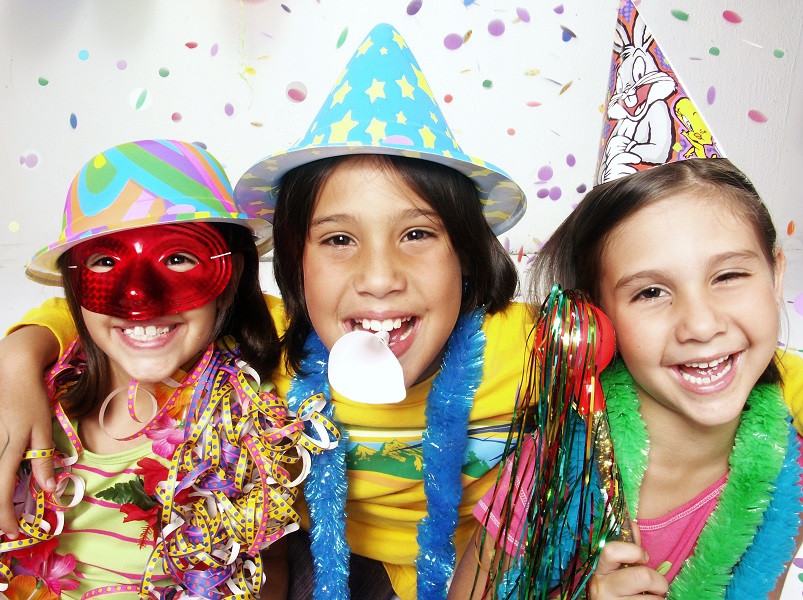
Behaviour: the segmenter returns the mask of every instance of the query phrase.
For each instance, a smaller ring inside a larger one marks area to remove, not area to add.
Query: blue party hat
[[[369,33],[343,71],[304,137],[290,148],[267,156],[248,169],[235,186],[235,197],[240,204],[271,221],[281,179],[287,171],[319,159],[350,154],[386,154],[424,159],[451,167],[472,179],[479,191],[485,217],[494,233],[498,235],[508,230],[522,218],[526,207],[525,195],[504,171],[480,159],[465,154],[456,141],[413,54],[400,34],[389,24],[379,24]]]

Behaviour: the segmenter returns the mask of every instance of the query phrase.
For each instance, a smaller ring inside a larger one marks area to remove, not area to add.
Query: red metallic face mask
[[[69,252],[70,284],[79,304],[88,311],[131,320],[144,320],[195,309],[211,301],[223,292],[231,277],[232,263],[229,249],[222,235],[211,225],[203,223],[183,223],[158,225],[122,231],[93,238],[74,247]]]

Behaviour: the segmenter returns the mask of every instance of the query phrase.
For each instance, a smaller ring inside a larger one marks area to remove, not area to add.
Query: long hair
[[[328,179],[340,165],[347,161],[369,160],[379,169],[395,174],[417,195],[426,201],[439,215],[445,226],[452,245],[458,255],[463,272],[467,274],[461,305],[461,313],[482,306],[491,314],[504,309],[513,299],[518,283],[515,265],[485,221],[476,187],[468,177],[451,168],[426,160],[386,155],[368,155],[335,157],[312,162],[289,171],[282,180],[274,216],[274,274],[284,304],[289,324],[284,339],[286,347],[288,368],[298,371],[303,354],[303,345],[312,328],[307,312],[304,289],[303,256],[310,223],[316,201]]]
[[[553,284],[558,284],[564,289],[576,289],[585,291],[593,302],[599,303],[600,291],[601,257],[610,234],[618,225],[643,208],[673,195],[692,192],[706,199],[720,199],[723,205],[745,220],[753,229],[768,263],[774,267],[777,234],[769,211],[749,179],[727,159],[693,159],[675,162],[649,169],[597,186],[590,191],[547,241],[537,255],[529,271],[531,301],[533,306],[540,306],[541,301],[548,296]],[[781,381],[777,360],[775,356],[760,379],[759,383],[777,383]]]
[[[268,379],[275,368],[279,365],[281,353],[280,341],[263,296],[259,281],[259,256],[250,232],[246,227],[225,223],[210,223],[221,233],[232,253],[233,260],[242,262],[242,269],[238,278],[234,272],[228,285],[221,295],[226,300],[218,311],[213,329],[209,337],[210,342],[224,335],[232,335],[237,342],[243,357],[259,374],[261,378]],[[109,359],[94,341],[88,331],[82,315],[81,308],[70,285],[68,251],[59,260],[67,303],[76,326],[85,364],[66,388],[59,400],[70,418],[80,418],[87,415],[102,402],[109,390],[111,383]]]

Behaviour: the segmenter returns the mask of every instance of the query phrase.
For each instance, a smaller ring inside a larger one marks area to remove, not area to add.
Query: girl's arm
[[[670,588],[666,578],[653,569],[645,566],[649,559],[647,554],[639,544],[626,542],[614,541],[606,544],[601,551],[597,566],[587,586],[587,596],[589,600],[611,600],[634,597],[641,599],[663,600]],[[638,530],[634,523],[633,530],[634,538],[640,542]]]
[[[31,326],[18,329],[0,341],[0,435],[0,529],[12,538],[17,538],[18,528],[12,502],[17,472],[25,450],[52,448],[53,442],[50,406],[44,383],[43,374],[47,367],[58,358],[59,346],[57,338],[45,327]],[[55,491],[55,485],[52,459],[38,459],[32,461],[33,472],[39,486],[48,491]]]

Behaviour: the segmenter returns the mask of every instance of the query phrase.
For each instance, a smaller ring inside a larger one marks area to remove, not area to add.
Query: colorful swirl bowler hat
[[[267,252],[272,245],[272,227],[266,220],[242,211],[234,201],[230,182],[218,161],[204,149],[191,143],[171,140],[143,140],[119,145],[97,154],[84,165],[73,180],[66,198],[61,234],[58,240],[34,255],[26,269],[27,278],[46,285],[62,285],[61,275],[57,263],[60,256],[71,247],[90,238],[122,230],[152,225],[190,221],[231,222],[245,226],[251,230],[260,253]]]
[[[324,158],[352,154],[385,154],[425,159],[451,167],[471,178],[477,186],[486,219],[494,233],[498,235],[508,230],[520,220],[526,208],[526,198],[519,186],[500,168],[464,153],[453,136],[417,62],[401,35],[389,24],[379,24],[369,33],[347,65],[304,137],[289,149],[267,156],[248,169],[235,186],[235,196],[238,202],[250,212],[272,219],[281,178],[291,169]]]

